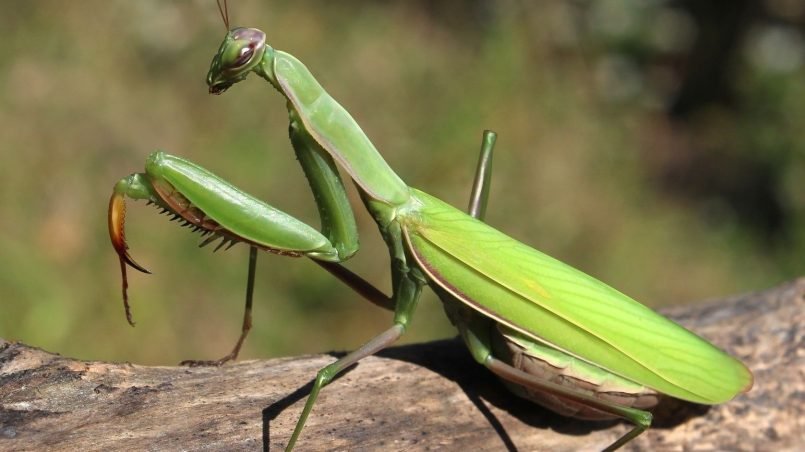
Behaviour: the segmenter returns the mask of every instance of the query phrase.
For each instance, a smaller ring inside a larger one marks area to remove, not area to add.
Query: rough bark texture
[[[318,369],[333,361],[333,355],[325,355],[241,362],[217,368],[149,367],[127,364],[76,361],[21,344],[0,341],[0,450],[236,450],[283,449]],[[563,418],[508,394],[494,377],[473,362],[459,341],[451,340],[392,348],[362,362],[323,390],[296,450],[599,450],[630,428],[620,422],[592,423]],[[793,450],[805,447],[805,278],[767,291],[735,297],[709,304],[666,310],[666,314],[742,359],[755,373],[755,386],[749,393],[721,406],[703,407],[672,400],[655,410],[655,426],[627,446],[627,450]]]

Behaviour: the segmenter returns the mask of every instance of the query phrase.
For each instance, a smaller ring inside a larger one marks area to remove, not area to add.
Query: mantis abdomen
[[[644,410],[651,409],[659,403],[662,395],[647,387],[623,378],[554,348],[539,344],[500,324],[496,324],[491,335],[493,349],[497,357],[518,369],[540,379],[558,384],[589,395],[601,400],[622,406]],[[616,419],[618,416],[563,397],[554,393],[520,385],[503,379],[503,383],[515,394],[539,404],[561,415],[588,420],[599,420]]]

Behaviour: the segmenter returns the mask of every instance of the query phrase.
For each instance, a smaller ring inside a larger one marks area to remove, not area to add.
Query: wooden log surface
[[[129,364],[76,361],[21,344],[0,340],[0,450],[28,451],[65,450],[280,450],[285,446],[317,370],[332,361],[336,354],[238,362],[218,368],[152,367]],[[457,339],[396,347],[364,360],[323,390],[296,450],[600,450],[630,428],[622,422],[586,422],[561,417],[509,394],[495,378],[474,362]],[[665,310],[666,314],[743,360],[755,374],[755,388],[729,403],[711,408],[667,399],[656,409],[654,427],[627,446],[626,450],[802,450],[805,446],[805,277],[776,288],[699,305]]]

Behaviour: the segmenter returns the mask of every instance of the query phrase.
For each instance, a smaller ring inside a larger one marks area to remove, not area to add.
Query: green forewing
[[[729,400],[751,386],[752,377],[744,365],[694,334],[603,283],[502,233],[425,193],[412,189],[413,199],[409,210],[403,213],[405,230],[417,259],[434,281],[477,310],[528,335],[626,378],[677,398],[700,403],[713,404]]]
[[[276,249],[298,251],[302,252],[325,251],[331,248],[328,241],[319,232],[302,222],[245,193],[207,170],[189,161],[160,152],[155,152],[149,158],[145,168],[149,176],[164,179],[193,204],[226,229],[250,241]]]
[[[291,55],[280,51],[275,51],[274,62],[274,73],[283,91],[298,112],[309,134],[342,165],[363,189],[375,199],[394,205],[402,204],[408,197],[408,189],[404,182],[394,173],[350,114],[326,92],[301,62]]]

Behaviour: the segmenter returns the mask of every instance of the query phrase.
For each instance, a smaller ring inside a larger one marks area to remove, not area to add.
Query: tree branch
[[[288,439],[317,370],[334,360],[332,354],[242,362],[218,368],[149,367],[127,364],[76,361],[21,344],[0,341],[0,450],[153,450],[200,449],[229,450],[282,449]],[[595,423],[563,418],[509,394],[493,376],[473,362],[458,340],[448,340],[393,348],[366,359],[323,391],[298,444],[298,450],[417,450],[437,448],[451,450],[600,450],[630,428],[621,422]],[[755,373],[755,388],[730,403],[713,407],[698,406],[671,400],[657,408],[654,427],[631,443],[626,449],[767,450],[793,449],[805,443],[805,277],[767,291],[730,298],[715,303],[665,310],[666,314],[743,360]]]

